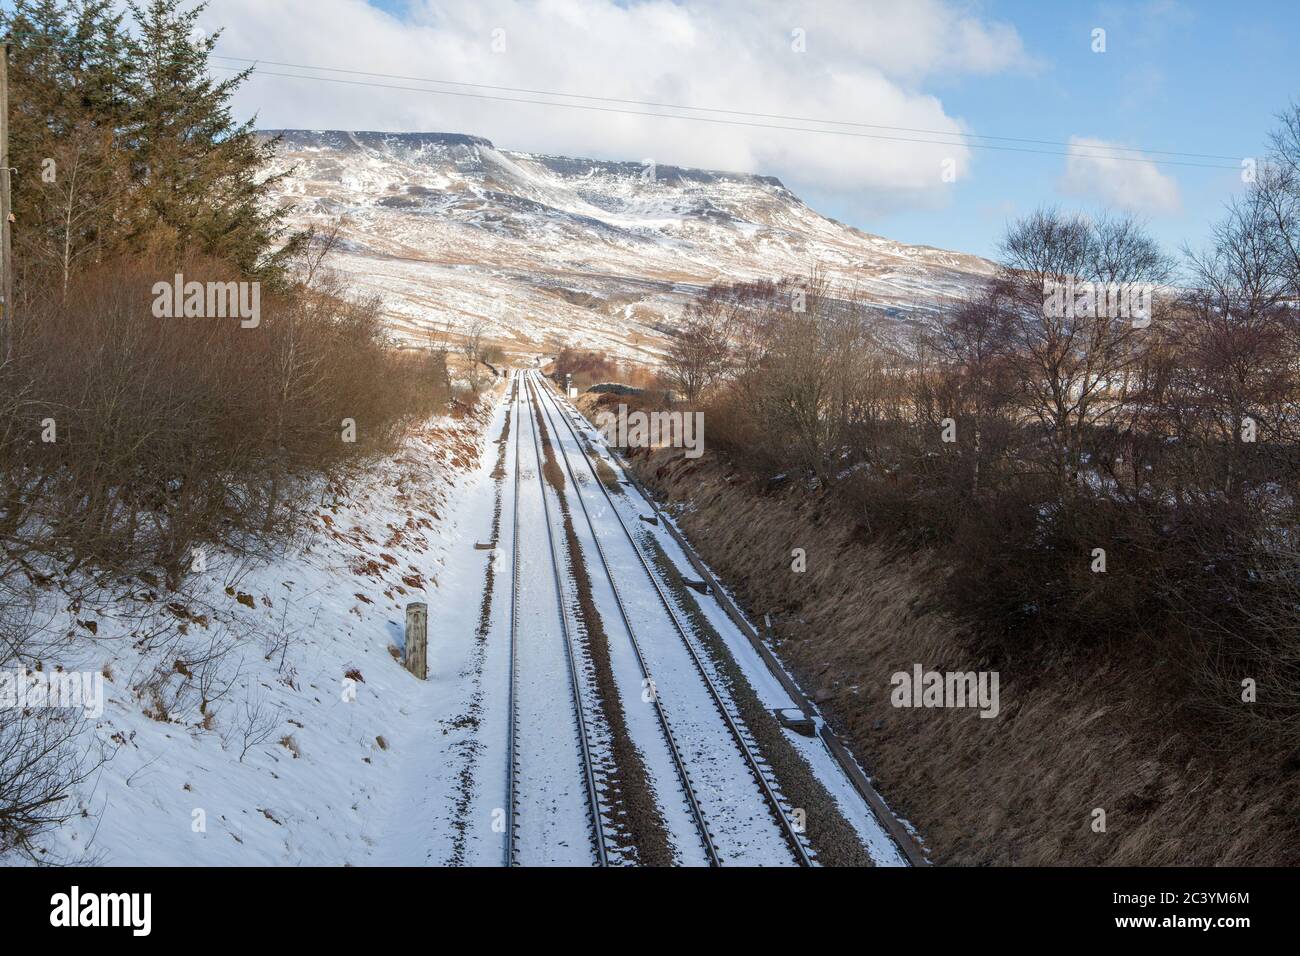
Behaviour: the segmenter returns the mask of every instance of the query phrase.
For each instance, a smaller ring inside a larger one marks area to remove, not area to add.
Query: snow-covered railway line
[[[514,385],[514,428],[516,445],[513,500],[507,793],[505,865],[607,865],[608,859],[604,821],[593,766],[591,726],[583,701],[582,682],[567,611],[542,471],[542,456],[534,418],[528,411],[535,489],[524,473],[521,411],[528,410],[522,376],[517,373]],[[546,537],[549,560],[541,556],[542,548],[521,549],[521,528],[535,540]],[[555,706],[556,686],[568,685],[573,710]]]
[[[630,621],[634,614],[661,625],[662,639],[648,644],[659,681],[652,696],[663,717],[664,734],[671,740],[669,719],[679,727],[680,748],[675,741],[672,747],[681,760],[680,776],[693,804],[712,863],[811,865],[809,848],[756,742],[693,641],[585,451],[571,421],[538,374],[532,375],[543,408],[550,407],[565,425],[564,432],[552,426],[557,446],[574,485],[611,588],[617,596],[616,571],[639,581],[641,573],[651,586],[634,591],[633,607],[618,596],[618,610],[639,657],[642,645],[636,641]],[[600,491],[598,518],[610,512],[616,523],[602,522],[618,555],[612,569],[585,501],[593,486]],[[571,446],[590,480],[578,482],[567,446]],[[697,796],[689,781],[693,778],[704,783]]]
[[[601,567],[635,662],[634,685],[643,688],[654,715],[657,729],[662,736],[665,754],[670,760],[681,795],[689,810],[689,817],[708,865],[719,866],[721,860],[701,808],[691,776],[671,728],[622,597],[606,557],[568,453],[564,448],[544,394],[544,385],[536,388],[540,398],[538,406],[546,418],[560,453],[560,459],[575,493]],[[678,831],[675,842],[679,860],[689,861],[690,839]],[[643,750],[650,743],[643,734],[639,739]],[[660,802],[664,803],[664,792],[659,792]]]

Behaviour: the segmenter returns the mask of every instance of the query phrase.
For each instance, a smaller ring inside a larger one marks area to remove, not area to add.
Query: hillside
[[[662,166],[561,157],[499,149],[486,139],[462,134],[279,130],[278,163],[293,172],[279,185],[278,198],[295,206],[292,224],[325,226],[344,217],[343,248],[333,264],[360,288],[383,294],[395,331],[413,343],[426,341],[431,331],[462,331],[481,317],[491,337],[528,353],[560,341],[645,359],[660,350],[686,296],[713,282],[767,279],[804,274],[815,264],[898,320],[931,313],[993,268],[978,257],[922,246],[910,246],[859,231],[817,213],[773,177]]]

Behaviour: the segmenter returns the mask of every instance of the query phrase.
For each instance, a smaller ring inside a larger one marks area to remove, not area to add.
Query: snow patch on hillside
[[[962,297],[993,270],[986,259],[924,246],[910,246],[860,231],[817,213],[772,177],[501,150],[485,139],[458,134],[283,130],[277,164],[290,174],[277,185],[283,200],[293,203],[292,225],[327,227],[342,218],[348,254],[335,263],[353,284],[386,297],[395,334],[413,344],[425,344],[436,335],[461,333],[480,319],[491,337],[524,351],[541,351],[558,341],[644,361],[661,356],[688,297],[712,283],[803,277],[815,266],[844,291],[852,290],[896,321],[924,321],[947,302]],[[583,292],[578,301],[559,290]]]

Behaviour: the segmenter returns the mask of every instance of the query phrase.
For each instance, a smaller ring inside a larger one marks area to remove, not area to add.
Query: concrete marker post
[[[407,605],[406,610],[404,665],[408,671],[421,680],[427,680],[427,604],[420,602],[412,602]]]

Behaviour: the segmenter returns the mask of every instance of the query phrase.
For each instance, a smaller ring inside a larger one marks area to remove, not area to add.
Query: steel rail
[[[651,675],[613,574],[572,466],[569,454],[559,440],[553,418],[544,401],[540,405],[557,438],[556,443],[571,481],[612,592],[623,624],[644,680],[648,683],[656,713],[673,761],[711,866],[721,866],[721,860],[706,822],[683,759],[672,732],[659,696],[657,684]],[[599,483],[600,479],[587,458],[583,457],[593,481]],[[564,411],[555,405],[555,413],[564,418]]]
[[[517,865],[516,855],[518,750],[516,708],[517,663],[516,658],[519,600],[519,553],[520,443],[519,402],[521,373],[515,372],[513,381],[514,401],[512,425],[515,441],[514,488],[512,523],[512,573],[509,646],[508,724],[507,809],[506,867]]]
[[[663,590],[650,565],[602,481],[596,481],[599,487],[681,639],[688,651],[717,708],[756,779],[784,835],[794,851],[798,864],[811,867],[812,861],[807,849],[785,810],[754,751],[746,739],[715,683],[708,673],[685,628]],[[562,414],[568,428],[580,448],[584,447],[567,415]],[[544,384],[541,391],[547,391]]]
[[[563,634],[578,727],[584,774],[593,826],[598,863],[601,867],[609,864],[603,823],[592,764],[591,751],[571,630],[569,624],[558,553],[555,543],[543,470],[543,456],[538,435],[535,412],[529,407],[529,418],[537,464],[537,474],[543,507],[543,511],[561,625]]]

